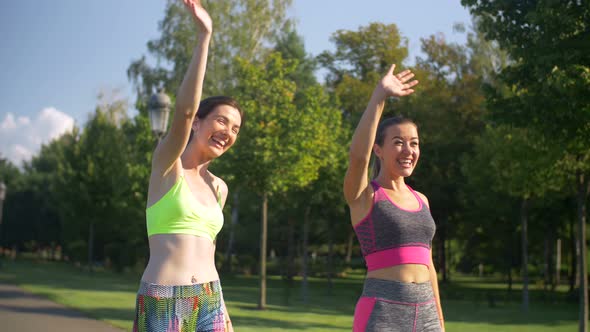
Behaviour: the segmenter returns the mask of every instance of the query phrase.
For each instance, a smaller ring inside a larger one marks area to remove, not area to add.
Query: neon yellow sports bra
[[[163,197],[153,205],[146,209],[147,232],[149,236],[156,234],[189,234],[208,238],[214,241],[216,236],[223,226],[224,218],[220,204],[220,192],[217,193],[219,205],[214,208],[205,209],[201,207],[197,207],[195,201],[183,175]]]

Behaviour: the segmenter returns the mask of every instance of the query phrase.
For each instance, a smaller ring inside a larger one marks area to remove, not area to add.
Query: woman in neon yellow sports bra
[[[146,211],[150,258],[141,280],[136,303],[136,312],[133,331],[234,331],[224,303],[218,274],[214,265],[215,238],[223,224],[222,210],[228,194],[228,188],[223,181],[208,171],[208,165],[214,159],[220,156],[234,144],[241,126],[243,114],[236,101],[228,97],[211,97],[200,102],[210,40],[212,33],[212,20],[197,0],[183,0],[198,26],[199,36],[190,64],[177,94],[175,112],[170,130],[154,151]]]

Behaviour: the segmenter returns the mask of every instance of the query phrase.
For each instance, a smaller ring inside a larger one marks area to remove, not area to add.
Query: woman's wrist
[[[209,43],[211,39],[212,35],[212,32],[208,31],[202,31],[197,35],[198,37],[198,41],[202,43],[203,42]]]
[[[385,102],[385,101],[387,98],[388,97],[386,92],[382,87],[380,84],[374,89],[371,99],[379,103],[381,102]]]

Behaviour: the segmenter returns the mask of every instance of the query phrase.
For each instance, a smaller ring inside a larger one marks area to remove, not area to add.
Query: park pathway
[[[122,332],[122,330],[117,329],[105,323],[86,317],[81,313],[50,301],[44,298],[33,295],[13,285],[0,283],[0,331],[5,332],[28,332],[51,331],[68,332],[72,331]]]

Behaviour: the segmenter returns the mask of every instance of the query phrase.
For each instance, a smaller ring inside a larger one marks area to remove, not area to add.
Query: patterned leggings
[[[370,278],[365,281],[363,293],[358,301],[355,309],[353,331],[358,332],[437,332],[442,331],[436,307],[435,300],[430,282],[422,283],[406,283]]]
[[[174,286],[153,284],[141,282],[136,301],[136,309],[133,332],[158,332],[162,331],[171,332],[206,332],[220,332],[225,331],[225,322],[223,300],[220,282],[218,280],[201,284]]]

